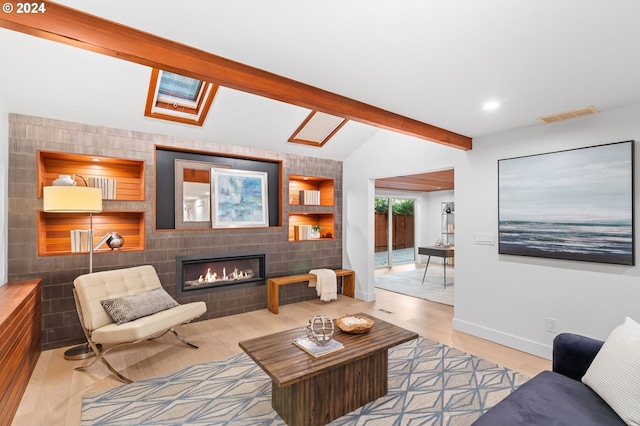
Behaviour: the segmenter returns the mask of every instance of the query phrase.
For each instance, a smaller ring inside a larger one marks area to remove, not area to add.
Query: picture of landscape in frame
[[[214,193],[212,227],[233,227],[268,226],[269,222],[268,218],[267,173],[263,172],[229,169],[211,168],[211,193]]]
[[[609,144],[503,160],[498,160],[499,204],[499,254],[505,254],[628,265],[635,265],[634,242],[634,197],[633,192],[634,170],[634,140]]]

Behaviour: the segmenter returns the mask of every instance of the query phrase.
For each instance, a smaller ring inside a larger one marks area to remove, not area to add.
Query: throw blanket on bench
[[[311,274],[316,275],[317,279],[309,281],[309,287],[316,287],[317,293],[322,301],[337,300],[337,278],[334,270],[328,269],[315,269],[308,272]]]

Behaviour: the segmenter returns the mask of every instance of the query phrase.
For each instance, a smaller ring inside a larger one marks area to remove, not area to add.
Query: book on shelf
[[[316,190],[300,190],[299,193],[300,205],[320,205],[320,191]]]
[[[75,230],[70,230],[71,252],[88,252],[90,249],[89,230],[73,229]]]
[[[344,348],[344,345],[334,339],[330,340],[327,344],[323,346],[318,344],[314,342],[306,336],[303,336],[293,339],[293,344],[299,347],[311,355],[315,357],[319,357],[325,355],[335,352]]]
[[[101,238],[99,242],[94,245],[93,250],[93,251],[97,251],[111,236],[111,233],[107,233]]]
[[[101,189],[102,194],[102,198],[107,200],[116,199],[117,180],[112,178],[94,177],[88,177],[88,186]]]
[[[78,250],[77,246],[78,246],[75,238],[76,234],[76,230],[70,230],[70,238],[71,248],[71,252],[77,252]]]
[[[312,227],[311,225],[295,225],[294,228],[294,239],[297,240],[307,240],[311,239]]]

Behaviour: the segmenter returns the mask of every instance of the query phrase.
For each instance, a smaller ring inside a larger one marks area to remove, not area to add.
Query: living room
[[[342,239],[326,243],[339,253],[330,266],[349,268],[356,272],[356,300],[369,301],[375,300],[373,256],[373,181],[378,178],[455,168],[456,250],[455,307],[452,329],[539,356],[550,360],[552,339],[563,330],[603,339],[627,316],[640,319],[638,267],[503,255],[498,254],[497,245],[475,245],[475,233],[498,234],[498,199],[497,160],[639,139],[640,95],[635,80],[639,70],[635,23],[620,24],[636,14],[633,5],[620,9],[592,5],[585,21],[608,27],[598,29],[596,39],[603,40],[595,53],[593,47],[575,46],[570,55],[565,47],[538,67],[538,78],[517,80],[521,88],[519,103],[533,103],[541,89],[560,72],[564,72],[562,102],[545,104],[546,110],[532,111],[528,121],[513,122],[480,111],[481,104],[473,107],[488,122],[504,121],[497,132],[473,134],[473,149],[463,151],[391,131],[364,127],[352,130],[349,137],[365,139],[361,145],[332,159],[321,149],[298,150],[296,155],[260,146],[248,147],[235,142],[236,136],[214,141],[206,140],[195,130],[178,124],[180,136],[168,136],[171,124],[163,124],[154,132],[141,127],[129,127],[126,120],[107,116],[104,121],[88,122],[81,110],[75,115],[56,115],[56,103],[48,99],[46,88],[37,89],[38,97],[16,103],[15,91],[25,90],[36,76],[32,57],[22,59],[19,44],[3,43],[8,59],[26,61],[25,80],[13,80],[15,66],[7,66],[9,79],[0,90],[0,111],[5,130],[0,137],[0,169],[8,185],[0,187],[0,234],[4,255],[0,260],[0,282],[33,278],[39,272],[27,269],[34,265],[55,271],[68,287],[79,271],[88,270],[84,256],[38,258],[34,240],[22,241],[23,234],[11,234],[9,215],[25,214],[23,228],[35,227],[38,198],[31,192],[27,210],[15,200],[19,185],[15,185],[8,169],[20,167],[10,160],[10,152],[18,152],[10,126],[28,121],[52,133],[41,139],[40,149],[66,152],[69,142],[59,129],[92,129],[98,136],[109,132],[117,138],[130,131],[134,137],[99,145],[84,143],[78,152],[127,158],[126,151],[137,151],[137,158],[146,161],[147,197],[138,210],[146,210],[147,232],[154,236],[154,143],[201,151],[248,155],[279,161],[285,157],[306,160],[288,173],[303,174],[310,163],[315,167],[341,167],[341,201],[338,206]],[[601,113],[550,124],[538,124],[535,117],[592,104],[599,108]],[[99,269],[154,262],[144,250],[95,260]],[[570,27],[569,6],[551,28],[566,37],[587,32],[591,25]],[[471,74],[461,87],[449,86],[445,94],[455,97],[477,81],[487,81]],[[454,119],[441,118],[437,123],[456,132],[449,123],[463,122],[472,115],[448,111]],[[36,260],[23,263],[25,270],[8,259],[19,254],[12,249],[28,243],[30,248],[19,256]],[[148,73],[133,71],[139,81],[126,86],[148,85]],[[423,109],[415,108],[428,123],[438,104]],[[2,32],[11,42],[29,37],[3,28]],[[66,293],[64,312],[74,313],[71,296]],[[546,331],[545,319],[556,319],[556,332]],[[49,45],[38,39],[44,60],[53,60],[46,52]],[[35,170],[19,176],[34,185]],[[133,139],[141,136],[146,141],[141,149],[133,147]],[[567,71],[558,65],[563,57],[573,66]],[[159,236],[149,239],[147,248],[151,254],[152,242],[162,244]],[[91,53],[90,60],[102,65],[99,55]],[[26,134],[21,144],[38,139]],[[35,144],[31,149],[31,165],[35,160]],[[574,3],[574,12],[582,8],[582,3]],[[545,15],[540,13],[536,22],[544,22]],[[616,99],[607,98],[606,93],[615,93]],[[542,61],[546,53],[539,53],[537,60]],[[629,47],[618,47],[622,39]],[[587,67],[592,75],[581,74]],[[30,100],[41,99],[42,106]],[[549,11],[558,7],[549,3]],[[598,14],[610,14],[600,20]],[[122,73],[130,67],[122,64]]]

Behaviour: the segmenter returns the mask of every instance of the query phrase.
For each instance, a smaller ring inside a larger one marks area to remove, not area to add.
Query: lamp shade
[[[47,186],[43,188],[43,209],[45,212],[76,213],[93,213],[102,211],[102,192],[100,188],[71,186]]]

